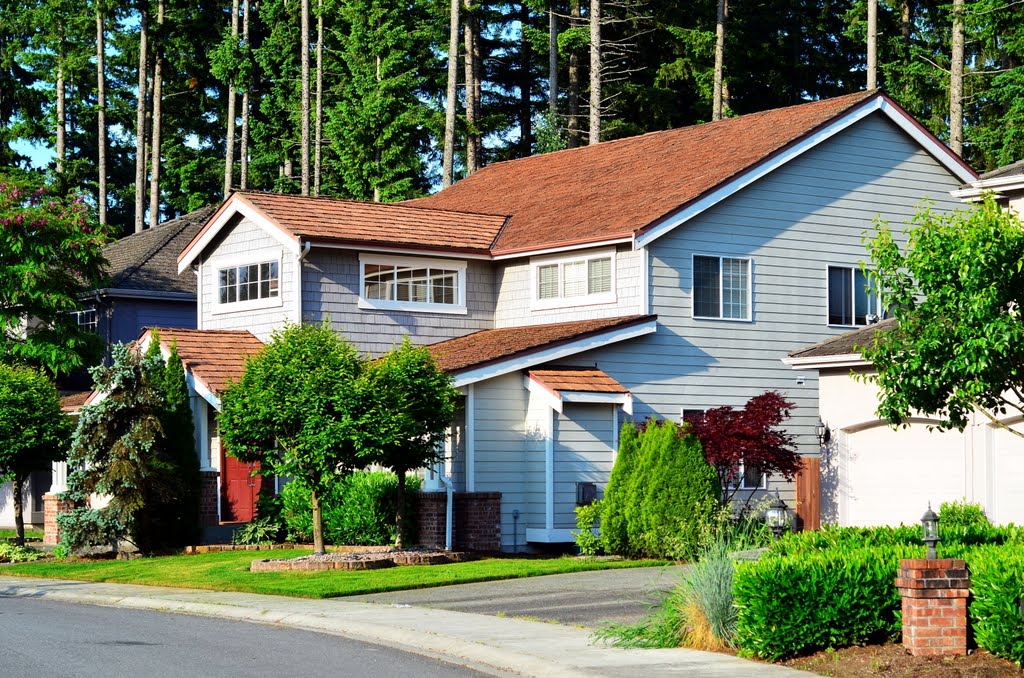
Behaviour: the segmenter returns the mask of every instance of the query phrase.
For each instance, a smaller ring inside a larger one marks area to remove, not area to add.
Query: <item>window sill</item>
[[[534,299],[529,306],[530,311],[538,311],[558,309],[562,309],[607,304],[613,304],[617,302],[617,296],[613,293],[603,293],[576,297],[564,297],[542,300]]]
[[[396,302],[381,300],[368,300],[360,298],[357,305],[361,310],[395,311],[417,313],[460,315],[468,315],[468,310],[465,306],[441,304],[406,302]]]
[[[719,321],[733,323],[751,323],[753,322],[752,318],[729,318],[715,317],[699,316],[693,315],[691,319],[705,321]]]

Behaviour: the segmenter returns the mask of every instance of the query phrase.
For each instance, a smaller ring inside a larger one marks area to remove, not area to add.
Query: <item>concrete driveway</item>
[[[646,615],[651,605],[678,582],[685,566],[631,568],[562,574],[349,597],[340,600],[424,607],[479,614],[531,619],[594,628],[607,621],[635,623]]]

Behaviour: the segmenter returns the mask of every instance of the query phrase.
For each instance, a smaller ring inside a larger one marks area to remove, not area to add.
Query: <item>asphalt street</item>
[[[555,575],[348,597],[341,600],[416,606],[480,614],[539,620],[595,628],[605,622],[634,623],[643,618],[664,593],[678,583],[684,566],[620,569]]]
[[[293,628],[155,612],[53,602],[28,598],[1,598],[0,603],[0,676],[7,678],[129,678],[225,678],[267,676],[343,676],[347,678],[372,678],[404,675],[431,678],[469,678],[482,675],[470,670],[390,648]]]

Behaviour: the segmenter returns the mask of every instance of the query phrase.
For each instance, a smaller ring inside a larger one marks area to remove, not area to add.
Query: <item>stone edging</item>
[[[471,559],[466,553],[453,552],[443,554],[433,553],[415,554],[403,553],[390,556],[382,553],[379,557],[354,560],[340,559],[259,559],[252,561],[250,571],[255,573],[260,572],[351,570],[365,570],[389,568],[398,565],[435,565],[466,561]]]

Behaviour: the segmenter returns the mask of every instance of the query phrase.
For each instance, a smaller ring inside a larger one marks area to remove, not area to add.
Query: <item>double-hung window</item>
[[[745,258],[693,255],[693,317],[700,318],[738,320],[751,320],[751,260]]]
[[[879,294],[871,285],[868,277],[861,269],[854,267],[829,266],[827,275],[828,279],[828,324],[842,326],[864,326],[881,317]]]
[[[607,250],[587,255],[561,259],[546,258],[530,262],[533,282],[532,308],[552,308],[577,305],[615,302],[614,282],[614,251]]]
[[[275,260],[256,263],[225,267],[218,270],[218,299],[220,304],[233,304],[243,302],[258,302],[262,300],[278,299],[280,292],[279,262]]]
[[[745,490],[766,489],[767,474],[764,473],[759,465],[743,463],[740,466],[740,489]]]
[[[459,261],[423,259],[382,256],[365,254],[360,256],[360,266],[361,292],[359,300],[359,308],[411,311],[466,313],[465,294],[466,263]]]
[[[95,309],[84,309],[71,312],[75,319],[77,326],[83,330],[96,333],[98,329],[98,321],[97,314]]]

